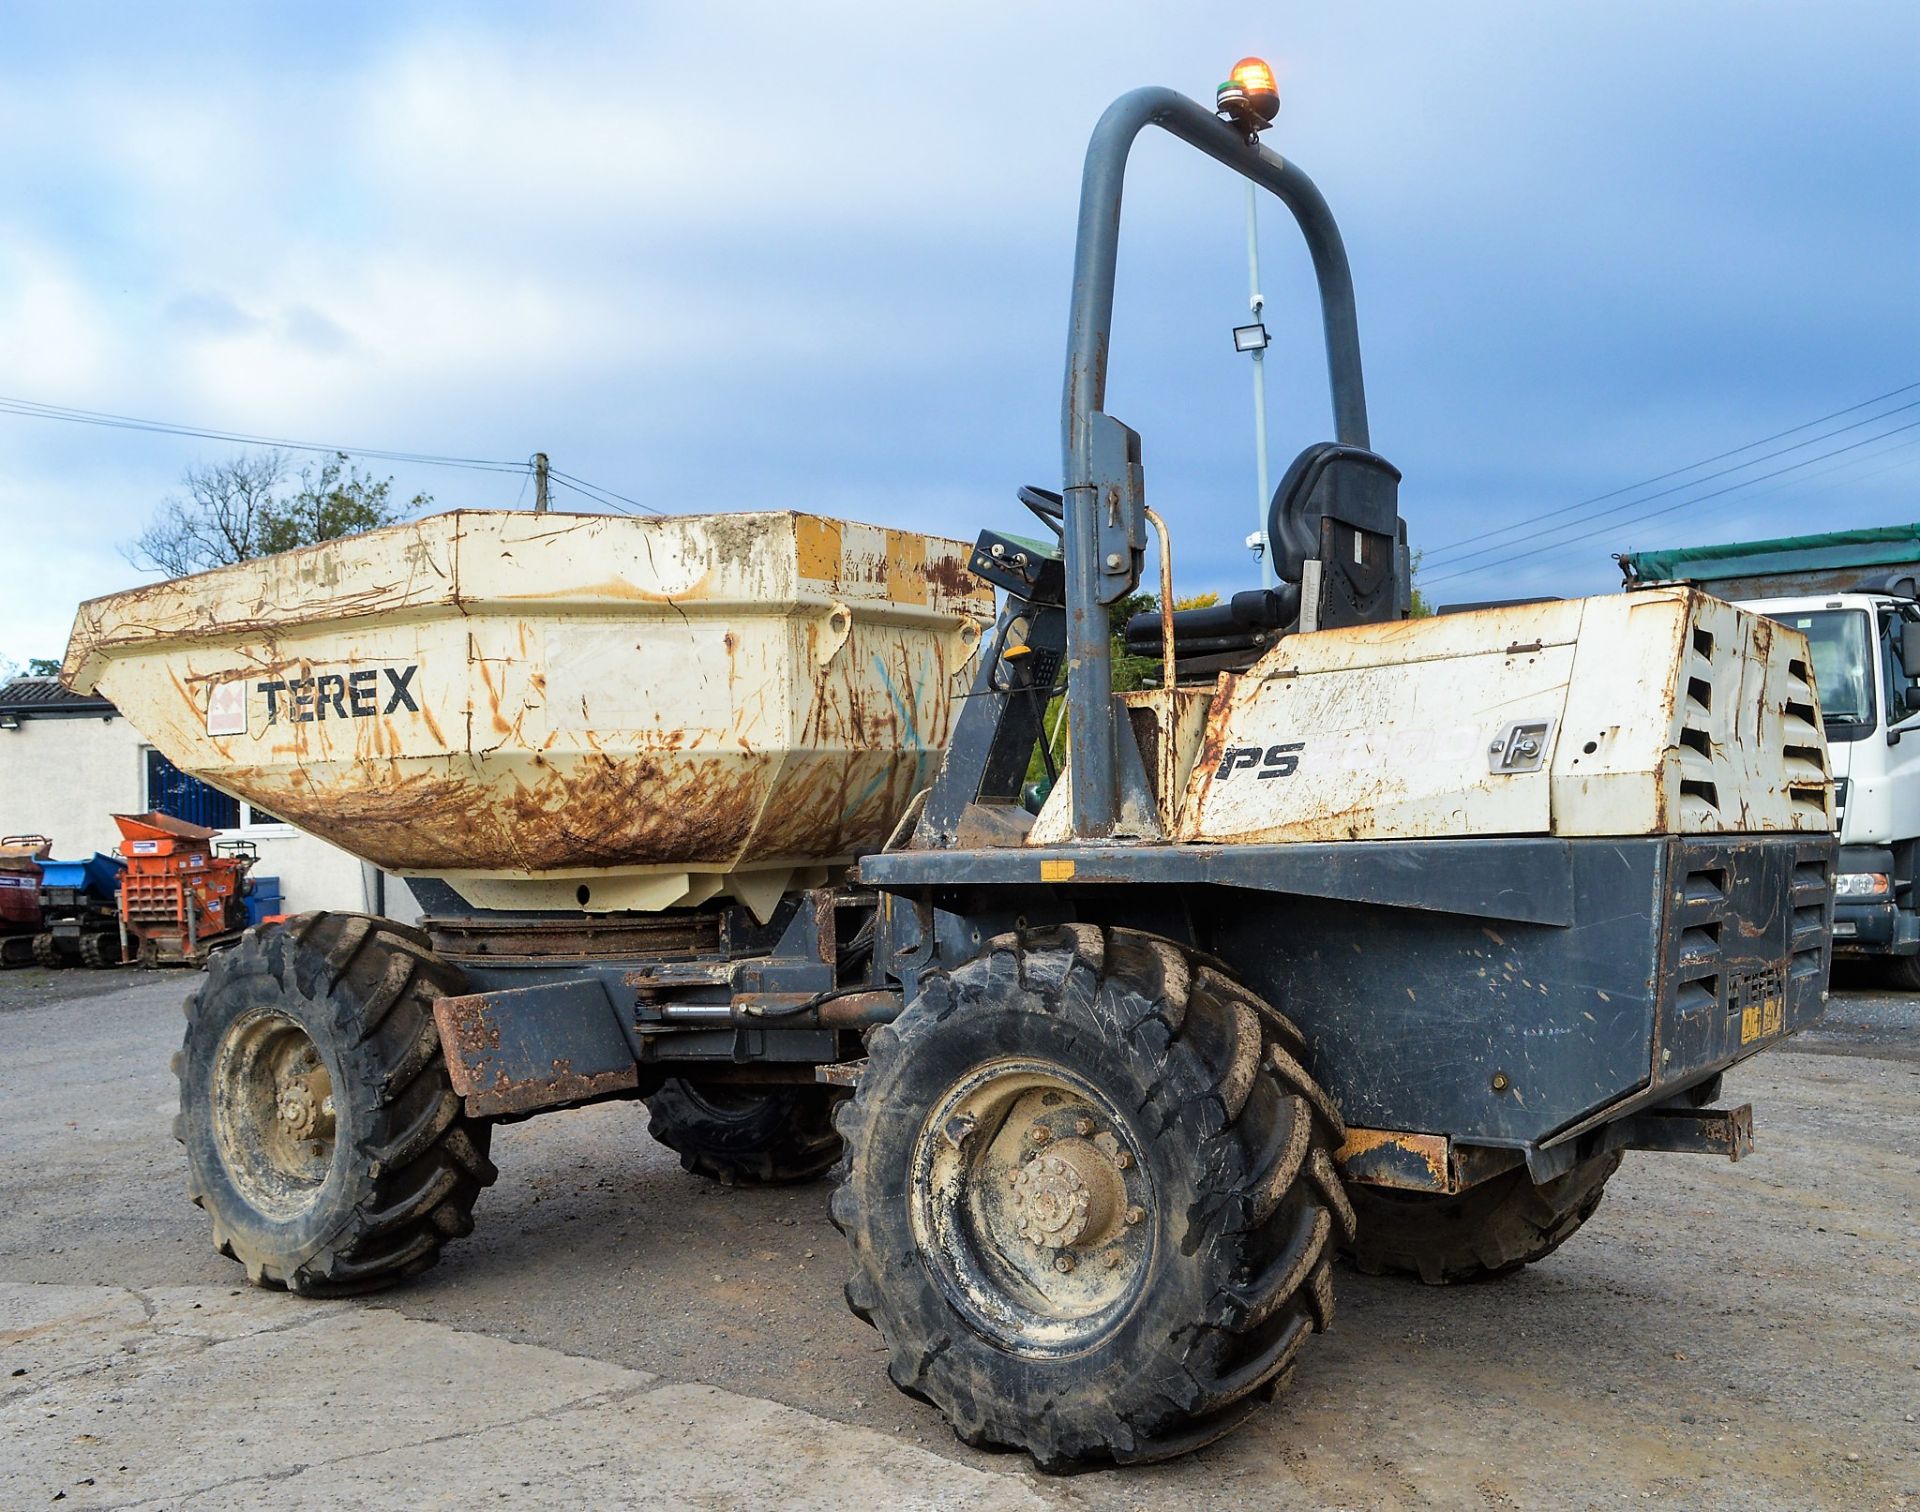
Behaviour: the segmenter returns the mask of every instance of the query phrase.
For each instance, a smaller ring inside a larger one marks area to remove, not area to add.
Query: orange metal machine
[[[144,966],[202,963],[214,948],[238,936],[247,923],[243,897],[254,856],[216,854],[212,845],[219,832],[155,812],[113,816],[124,838],[119,850],[127,865],[119,902],[123,955]]]

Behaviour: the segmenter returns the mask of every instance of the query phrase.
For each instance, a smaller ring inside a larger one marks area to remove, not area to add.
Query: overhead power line
[[[0,413],[120,429],[191,437],[237,444],[318,453],[346,453],[364,458],[394,462],[501,472],[526,472],[529,463],[464,457],[270,437],[206,427],[57,406],[0,395]]]
[[[1786,447],[1754,457],[1748,461],[1633,498],[1560,525],[1549,527],[1538,535],[1553,536],[1595,520],[1603,519],[1747,469],[1901,413],[1920,407],[1920,400],[1914,400]],[[1501,552],[1516,543],[1506,542],[1453,557],[1439,564],[1454,567],[1471,560]],[[1585,538],[1577,535],[1565,539],[1574,540]],[[1750,481],[1773,474],[1763,474]]]
[[[1843,408],[1701,460],[1585,499],[1526,517],[1432,548],[1427,555],[1434,565],[1450,565],[1505,549],[1502,545],[1454,556],[1461,548],[1499,536],[1508,535],[1684,475],[1875,405],[1920,388],[1917,380]],[[1641,498],[1633,499],[1586,518],[1596,519],[1749,467],[1920,405],[1918,399],[1817,437],[1812,437],[1774,452]],[[1550,527],[1549,533],[1556,533],[1564,527]]]
[[[533,476],[535,462],[453,456],[419,451],[364,447],[341,443],[318,443],[55,405],[0,395],[0,414],[125,430],[217,441],[229,444],[323,454],[339,454],[394,463]],[[549,476],[591,501],[628,515],[637,510],[659,515],[665,511],[552,468]]]
[[[630,513],[637,510],[656,515],[665,513],[661,509],[550,467],[549,472],[550,477],[575,491],[624,513]]]
[[[1633,524],[1638,524],[1804,468],[1833,457],[1857,450],[1889,437],[1920,428],[1920,420],[1915,420],[1834,449],[1700,495],[1690,496],[1633,518],[1598,527],[1545,545],[1439,575],[1426,581],[1431,585],[1465,576],[1472,576],[1545,554],[1562,550],[1581,541]]]

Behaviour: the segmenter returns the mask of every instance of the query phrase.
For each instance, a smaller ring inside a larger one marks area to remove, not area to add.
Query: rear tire
[[[684,1169],[726,1185],[778,1185],[810,1181],[825,1175],[839,1161],[843,1145],[831,1121],[835,1094],[825,1086],[752,1086],[671,1078],[646,1100],[650,1116],[649,1134],[679,1155]]]
[[[1025,1450],[1043,1470],[1063,1471],[1089,1461],[1149,1462],[1195,1450],[1234,1429],[1284,1383],[1307,1336],[1332,1322],[1331,1250],[1351,1233],[1352,1216],[1331,1157],[1343,1139],[1337,1112],[1286,1047],[1298,1035],[1273,1009],[1174,943],[1133,931],[1074,924],[1039,934],[998,936],[975,961],[929,976],[903,1016],[870,1036],[868,1070],[839,1120],[851,1160],[831,1209],[857,1264],[846,1291],[849,1307],[883,1334],[896,1386],[940,1408],[965,1443]]]
[[[1350,1248],[1356,1267],[1366,1274],[1408,1274],[1431,1286],[1491,1280],[1509,1275],[1553,1252],[1591,1217],[1622,1157],[1617,1150],[1579,1163],[1560,1178],[1535,1186],[1523,1165],[1450,1197],[1353,1183],[1347,1189],[1358,1220],[1358,1232]]]
[[[417,1275],[437,1262],[443,1243],[471,1232],[474,1201],[498,1173],[488,1159],[490,1125],[466,1118],[450,1083],[432,1010],[438,998],[464,990],[460,973],[433,955],[423,932],[358,915],[318,913],[245,934],[236,948],[220,953],[185,1003],[189,1026],[176,1064],[181,1106],[173,1131],[187,1148],[190,1197],[210,1215],[215,1248],[243,1264],[252,1283],[316,1296],[369,1291]]]

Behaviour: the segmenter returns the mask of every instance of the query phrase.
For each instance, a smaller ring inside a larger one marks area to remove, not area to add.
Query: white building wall
[[[148,806],[145,791],[145,743],[125,718],[22,716],[17,730],[0,729],[0,834],[47,834],[55,856],[66,858],[116,850],[121,838],[111,814],[140,812]],[[320,909],[372,912],[380,890],[376,872],[339,848],[277,822],[223,832],[223,837],[250,841],[259,849],[258,875],[280,877],[284,912],[296,913]],[[403,882],[390,876],[385,881],[386,914],[404,922],[416,921],[421,911]]]
[[[0,834],[44,834],[52,840],[54,855],[72,859],[97,851],[112,852],[121,837],[110,816],[115,812],[137,812],[143,807],[144,742],[125,718],[91,716],[72,718],[22,716],[17,729],[0,729]]]

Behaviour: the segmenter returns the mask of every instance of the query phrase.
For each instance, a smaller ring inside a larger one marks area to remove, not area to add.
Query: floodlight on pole
[[[1250,179],[1246,188],[1246,217],[1252,323],[1233,328],[1235,351],[1249,353],[1252,363],[1256,476],[1256,554],[1260,560],[1263,586],[1272,589],[1277,583],[1272,564],[1272,545],[1266,538],[1270,488],[1267,429],[1267,406],[1263,356],[1270,340],[1263,319],[1264,300],[1260,286],[1256,190]]]
[[[1263,355],[1270,340],[1262,319],[1264,299],[1260,289],[1256,185],[1250,177],[1246,183],[1246,228],[1249,266],[1251,323],[1233,328],[1235,350],[1251,355],[1253,371],[1257,498],[1256,533],[1248,539],[1261,562],[1263,586],[1275,587],[1271,545],[1265,537],[1270,488],[1266,426],[1267,412]],[[1245,57],[1235,64],[1228,78],[1216,91],[1216,110],[1220,117],[1241,132],[1251,146],[1276,118],[1280,103],[1277,83],[1271,67],[1259,57]]]

